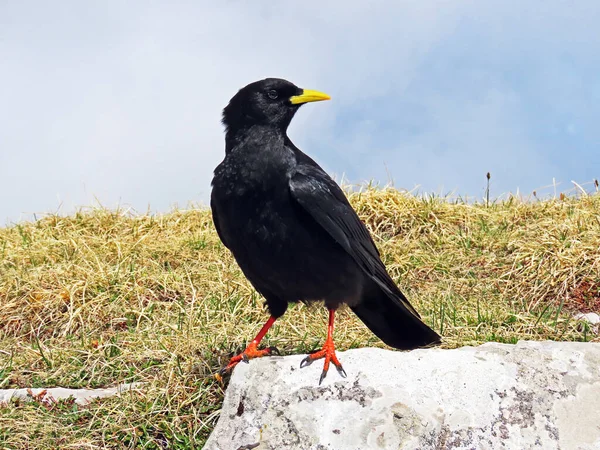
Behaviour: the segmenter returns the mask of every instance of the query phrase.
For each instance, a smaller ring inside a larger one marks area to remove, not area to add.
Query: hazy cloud
[[[393,178],[397,186],[411,188],[418,183],[426,190],[455,190],[459,194],[481,195],[487,170],[492,172],[495,192],[535,189],[553,179],[586,181],[600,176],[600,130],[595,123],[600,111],[600,37],[595,29],[600,17],[600,5],[593,1],[569,2],[466,1],[446,2],[217,2],[4,2],[0,4],[0,147],[0,219],[18,220],[30,213],[53,211],[62,203],[65,214],[78,205],[92,205],[95,198],[111,208],[119,202],[141,209],[166,210],[173,204],[207,200],[213,167],[224,157],[220,110],[241,85],[268,76],[284,77],[300,85],[329,92],[334,101],[303,108],[289,131],[298,145],[338,175],[344,173],[352,181]]]

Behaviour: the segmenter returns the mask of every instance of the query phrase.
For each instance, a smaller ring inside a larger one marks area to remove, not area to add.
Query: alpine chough
[[[306,103],[331,99],[328,95],[317,91],[302,89],[283,79],[269,78],[246,85],[230,101],[223,111],[223,123],[225,127],[225,158],[215,169],[212,184],[211,205],[214,223],[220,239],[231,252],[245,275],[258,292],[264,296],[271,317],[243,352],[232,358],[221,374],[228,372],[240,361],[271,354],[275,348],[258,349],[259,344],[276,319],[284,314],[290,302],[323,301],[329,312],[328,335],[322,350],[308,355],[301,363],[301,368],[320,358],[325,358],[320,384],[326,375],[331,361],[343,376],[347,375],[336,356],[333,339],[334,315],[340,305],[347,304],[372,332],[388,345],[398,349],[407,350],[440,342],[439,335],[422,322],[419,315],[389,276],[369,232],[349,203],[342,190],[318,164],[294,145],[287,135],[287,128],[300,106]]]

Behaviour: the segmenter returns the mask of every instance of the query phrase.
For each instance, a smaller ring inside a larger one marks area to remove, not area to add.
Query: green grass
[[[84,408],[67,401],[49,406],[40,402],[14,402],[0,407],[0,448],[168,448],[200,448],[217,421],[225,388],[212,376],[234,352],[241,350],[267,318],[260,297],[254,292],[215,233],[208,209],[177,210],[161,216],[135,215],[98,208],[66,217],[53,216],[0,229],[0,387],[99,387],[134,381],[145,382],[141,389],[122,396],[94,402]],[[523,202],[515,198],[478,205],[432,197],[416,197],[390,189],[367,189],[350,195],[351,201],[374,235],[388,269],[426,321],[443,335],[445,348],[493,341],[514,343],[520,339],[598,341],[598,337],[571,317],[574,310],[598,310],[600,299],[600,195]],[[264,344],[277,346],[284,354],[303,353],[320,346],[325,338],[326,311],[323,307],[296,305],[273,327]],[[347,310],[339,312],[335,337],[339,350],[365,346],[385,347]]]

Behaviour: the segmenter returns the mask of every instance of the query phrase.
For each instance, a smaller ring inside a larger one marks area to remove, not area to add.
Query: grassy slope
[[[140,392],[79,407],[65,402],[51,406],[38,403],[0,405],[0,448],[110,447],[163,448],[167,440],[173,448],[200,448],[217,419],[224,389],[212,376],[232,352],[241,349],[266,318],[261,301],[243,277],[229,253],[218,240],[208,210],[177,211],[163,216],[134,216],[100,209],[67,217],[48,217],[38,221],[0,229],[0,388],[37,386],[98,387],[125,381],[142,381],[148,383]],[[598,309],[600,299],[600,195],[525,203],[514,199],[489,205],[472,205],[406,195],[393,190],[367,190],[350,198],[372,232],[390,271],[428,323],[443,334],[446,348],[491,341],[514,342],[520,339],[599,340],[571,318],[570,309]],[[284,353],[301,353],[320,345],[325,335],[325,308],[299,306],[292,307],[267,337],[266,345],[275,345]],[[339,350],[360,346],[383,346],[349,311],[340,313],[336,334]]]

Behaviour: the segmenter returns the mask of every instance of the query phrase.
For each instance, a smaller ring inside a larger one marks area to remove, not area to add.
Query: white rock
[[[43,389],[45,388],[0,389],[0,403],[8,403],[11,399],[16,398],[27,401],[31,401],[36,399],[41,402],[49,404],[62,399],[67,399],[72,397],[77,404],[84,405],[96,398],[103,398],[113,396],[135,388],[140,383],[129,383],[110,388],[92,389],[71,389],[58,387]]]
[[[600,324],[600,315],[596,313],[591,312],[589,313],[580,313],[575,315],[574,318],[577,320],[581,320],[586,321],[591,324],[594,325]]]
[[[586,322],[588,324],[587,329],[593,334],[600,334],[600,316],[596,313],[590,312],[592,313],[580,313],[575,315],[574,318],[580,321],[578,328],[578,330],[583,331],[584,327],[582,322]]]
[[[396,352],[379,349],[361,349],[342,352],[338,355],[349,377],[342,379],[333,366],[322,385],[317,385],[323,363],[317,361],[305,369],[298,369],[303,355],[257,359],[236,367],[227,391],[219,422],[204,448],[208,450],[271,449],[333,450],[408,449],[600,449],[600,344],[556,342],[520,342],[516,345],[490,343],[477,347],[465,347],[453,350],[429,349],[406,352]]]

